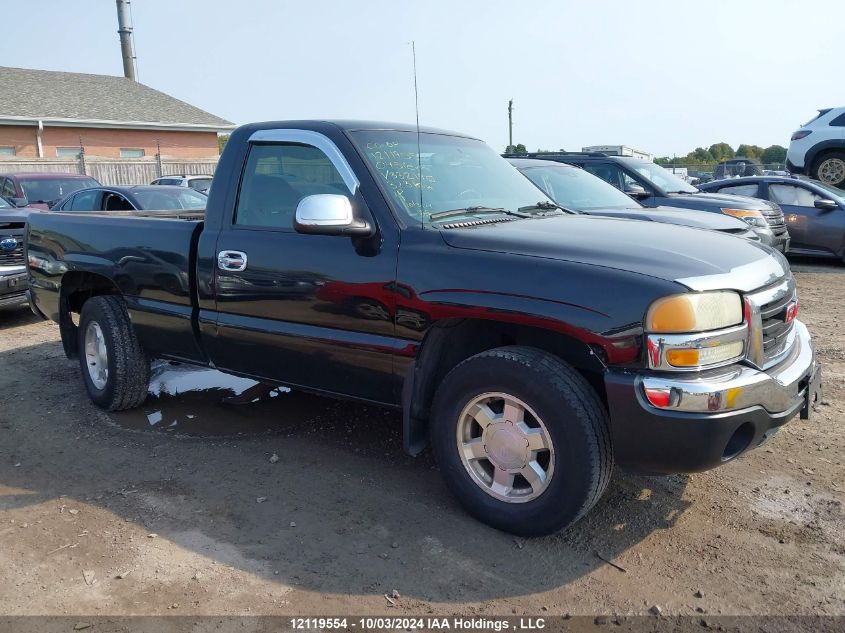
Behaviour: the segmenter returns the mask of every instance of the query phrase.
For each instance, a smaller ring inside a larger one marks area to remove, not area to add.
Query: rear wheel
[[[838,187],[845,187],[845,152],[835,152],[824,155],[816,161],[813,171],[813,176],[818,180],[826,184]]]
[[[471,514],[480,520],[502,530],[522,535],[541,535],[559,530],[578,520],[596,503],[608,484],[613,464],[607,416],[598,396],[582,375],[557,357],[533,348],[515,346],[493,349],[471,357],[453,369],[438,388],[433,406],[431,424],[432,443],[435,457],[449,487]]]
[[[111,411],[129,409],[140,405],[146,399],[149,380],[150,363],[139,343],[132,326],[123,299],[116,296],[99,296],[88,300],[84,305],[80,316],[78,345],[81,370],[86,389],[92,401],[101,408]]]

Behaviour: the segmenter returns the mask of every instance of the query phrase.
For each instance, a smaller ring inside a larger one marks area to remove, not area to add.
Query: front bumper
[[[15,270],[11,272],[6,272],[0,271],[0,309],[17,307],[26,304],[27,300],[25,293],[28,287],[27,280],[27,276],[25,270]]]
[[[821,368],[816,362],[809,334],[803,323],[795,321],[795,344],[787,357],[775,366],[764,371],[740,364],[694,374],[675,375],[614,371],[608,372],[605,378],[615,457],[620,466],[636,471],[658,473],[696,472],[716,467],[761,444],[780,427],[800,412],[804,418],[820,394]],[[670,391],[669,404],[664,408],[654,407],[645,397],[645,388]]]

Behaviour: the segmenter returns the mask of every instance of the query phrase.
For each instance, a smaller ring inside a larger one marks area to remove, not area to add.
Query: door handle
[[[218,253],[217,258],[217,264],[219,269],[230,272],[237,272],[244,271],[247,266],[247,256],[245,252],[230,250],[223,250]]]

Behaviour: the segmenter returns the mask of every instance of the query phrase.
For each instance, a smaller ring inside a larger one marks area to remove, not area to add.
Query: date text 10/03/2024
[[[499,632],[509,630],[541,630],[545,628],[545,618],[519,618],[515,620],[492,618],[434,617],[419,618],[415,617],[364,617],[354,618],[300,617],[290,619],[290,625],[292,630],[328,630],[333,629],[346,630],[358,628],[365,630],[442,630],[475,631],[490,631]]]

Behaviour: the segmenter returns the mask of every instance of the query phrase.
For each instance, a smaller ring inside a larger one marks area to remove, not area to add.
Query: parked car
[[[751,196],[776,202],[783,210],[791,238],[790,254],[840,258],[845,262],[845,192],[835,187],[803,177],[789,176],[766,176],[713,182],[702,186],[702,190]]]
[[[789,235],[784,222],[782,210],[774,203],[737,196],[718,195],[703,192],[654,163],[630,157],[610,156],[600,153],[561,153],[532,153],[520,155],[505,155],[514,158],[534,158],[571,164],[581,167],[608,182],[637,200],[647,207],[672,206],[724,214],[739,218],[749,224],[760,237],[763,243],[785,253],[789,246]]]
[[[605,491],[614,464],[651,473],[692,472],[716,467],[760,445],[795,415],[808,416],[822,379],[807,329],[798,319],[795,283],[785,258],[757,243],[679,226],[567,214],[481,141],[457,133],[383,123],[300,121],[251,124],[236,129],[223,151],[204,220],[168,219],[168,212],[32,214],[27,245],[33,311],[58,322],[66,354],[79,358],[82,380],[92,401],[108,411],[138,407],[146,398],[152,358],[164,358],[402,410],[405,450],[416,455],[430,442],[440,470],[451,490],[473,515],[495,527],[526,535],[554,532],[583,516]],[[160,268],[168,279],[176,267],[190,280],[188,287],[153,283]],[[353,309],[356,295],[377,298],[387,311]],[[65,264],[67,274],[41,268],[41,260]],[[127,256],[130,249],[156,251],[156,259]],[[404,306],[428,317],[398,319]],[[285,279],[283,291],[268,282]]]
[[[792,134],[787,154],[786,166],[791,173],[807,175],[826,184],[841,188],[845,187],[845,107],[819,109],[818,115],[802,126]]]
[[[167,175],[152,181],[151,185],[167,185],[189,187],[199,192],[207,194],[212,181],[212,176],[206,175]]]
[[[589,215],[658,222],[718,231],[759,242],[759,237],[746,223],[732,217],[699,211],[670,207],[646,208],[603,180],[580,168],[562,163],[532,159],[508,159],[518,170],[553,200],[567,210]]]
[[[748,176],[757,176],[762,175],[763,171],[762,165],[759,160],[751,158],[738,157],[718,163],[714,169],[713,180],[717,180]]]
[[[80,189],[88,187],[99,186],[99,182],[89,176],[70,173],[61,173],[19,172],[13,173],[0,174],[0,194],[17,207],[28,207],[47,210],[54,204],[65,196]]]
[[[4,198],[0,196],[0,309],[5,309],[18,307],[26,303],[27,278],[23,250],[26,221],[31,209],[17,209]]]
[[[207,203],[207,196],[189,188],[174,186],[137,185],[125,187],[96,187],[80,190],[63,199],[51,209],[56,212],[71,211],[75,212],[92,211],[132,211],[153,209],[158,210],[203,210]]]

